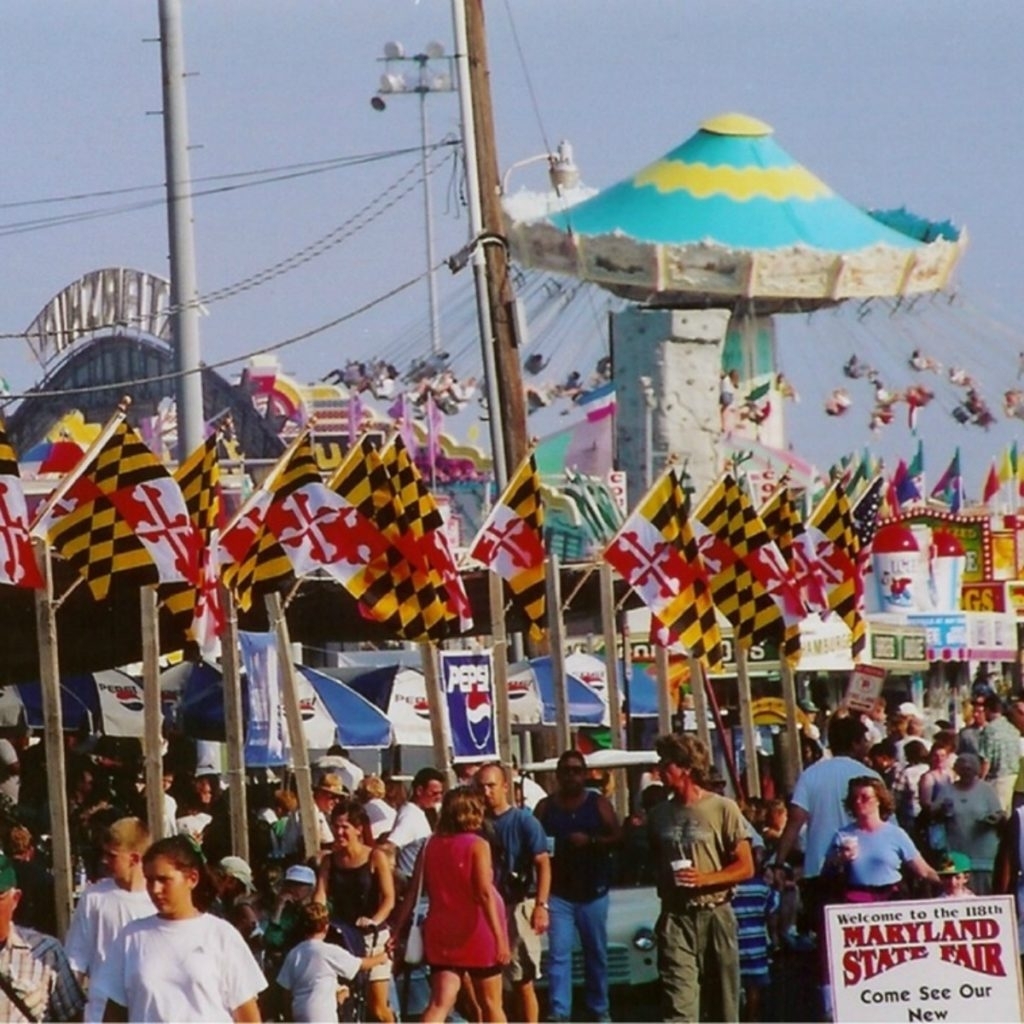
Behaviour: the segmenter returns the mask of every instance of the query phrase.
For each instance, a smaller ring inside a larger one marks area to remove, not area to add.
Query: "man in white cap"
[[[215,880],[220,906],[221,916],[227,918],[238,900],[253,893],[255,888],[251,866],[242,858],[235,856],[226,856],[219,861],[215,875]]]
[[[906,729],[904,735],[898,739],[896,743],[898,760],[900,764],[905,764],[906,760],[904,748],[907,742],[915,739],[923,741],[925,733],[925,717],[914,702],[907,701],[900,704],[898,711],[906,720]]]

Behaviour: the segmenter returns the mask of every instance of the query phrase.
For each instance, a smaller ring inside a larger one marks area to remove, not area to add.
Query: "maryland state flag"
[[[0,420],[0,584],[36,588],[44,587],[44,583],[35,559],[28,527],[27,507],[16,456],[8,440],[5,427]]]
[[[306,435],[302,435],[291,444],[257,490],[252,493],[222,532],[219,539],[218,554],[223,582],[233,593],[236,606],[243,611],[250,610],[257,595],[279,589],[294,578],[291,561],[273,534],[265,529],[266,514],[273,496],[272,487],[277,479],[287,468],[293,454]]]
[[[678,641],[712,671],[720,671],[723,659],[722,642],[710,588],[687,515],[685,496],[674,470],[667,470],[641,501],[606,548],[603,557],[638,594],[673,642]]]
[[[775,542],[792,575],[794,586],[799,589],[808,610],[828,612],[826,582],[817,567],[813,548],[801,517],[788,486],[784,485],[778,488],[759,513],[766,529]],[[799,623],[788,623],[785,628],[782,651],[787,662],[794,667],[799,663],[801,652]]]
[[[457,619],[459,631],[466,633],[473,629],[473,621],[471,605],[449,544],[441,511],[425,483],[400,434],[396,434],[381,454],[382,462],[389,473],[399,507],[404,510],[408,526],[437,589],[446,602],[450,618]]]
[[[135,585],[186,581],[194,585],[198,582],[201,539],[190,519],[180,487],[120,413],[106,426],[76,469],[64,481],[42,509],[31,532],[46,535],[51,545],[85,578],[96,600],[107,596],[113,574]]]
[[[506,582],[514,602],[529,619],[531,636],[540,637],[546,620],[545,553],[543,537],[543,511],[539,477],[532,452],[519,468],[490,512],[469,550],[470,556],[495,571]]]
[[[391,543],[386,553],[386,571],[379,574],[364,594],[361,603],[369,617],[382,622],[397,636],[409,640],[440,640],[449,635],[447,607],[432,581],[402,505],[394,488],[392,476],[371,440],[364,436],[349,452],[328,483],[329,488],[346,500],[375,525]]]
[[[213,433],[179,466],[174,475],[180,487],[192,522],[204,542],[200,555],[199,576],[197,586],[175,585],[160,589],[164,605],[173,616],[188,615],[190,635],[204,654],[215,654],[218,638],[224,630],[224,617],[219,595],[219,567],[217,530],[221,524],[220,472],[218,454],[219,430]]]
[[[780,638],[786,625],[798,623],[805,611],[802,600],[794,588],[782,556],[748,497],[733,477],[727,474],[709,491],[693,514],[694,529],[699,549],[710,578],[714,603],[733,625],[737,641],[745,646],[763,639]]]
[[[867,639],[863,614],[863,578],[859,561],[860,545],[853,519],[849,502],[842,484],[837,481],[830,487],[813,512],[807,524],[815,549],[816,558],[825,576],[828,592],[829,607],[839,614],[852,633],[851,650],[855,660],[862,654]]]

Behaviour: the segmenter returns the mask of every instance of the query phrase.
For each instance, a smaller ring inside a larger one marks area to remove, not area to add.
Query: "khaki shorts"
[[[505,981],[511,984],[535,981],[540,975],[541,951],[541,938],[531,927],[531,919],[535,905],[535,900],[531,898],[513,905],[508,914],[509,942],[511,953],[511,960],[504,970],[503,975]]]

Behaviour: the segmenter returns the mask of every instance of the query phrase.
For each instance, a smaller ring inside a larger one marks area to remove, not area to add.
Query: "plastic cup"
[[[692,859],[683,857],[672,860],[670,865],[673,875],[674,881],[677,886],[685,884],[678,880],[678,872],[691,868],[693,865]]]

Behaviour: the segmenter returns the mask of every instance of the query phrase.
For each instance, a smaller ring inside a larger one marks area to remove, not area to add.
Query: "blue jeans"
[[[593,1019],[608,1019],[609,1007],[607,959],[607,924],[609,898],[606,894],[590,902],[572,902],[552,895],[549,899],[549,988],[550,1016],[554,1019],[570,1020],[572,1016],[572,954],[575,932],[579,933],[583,957],[586,1008]]]

